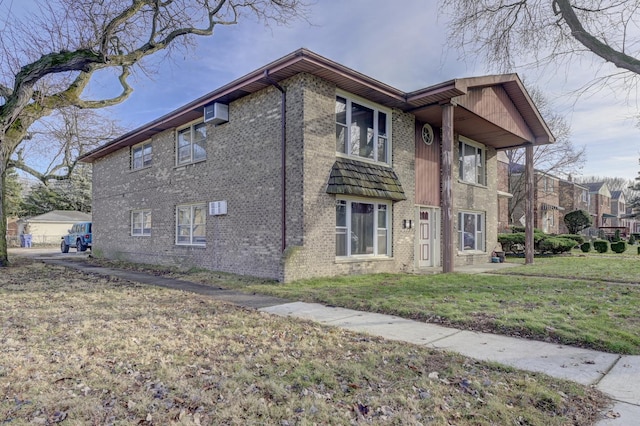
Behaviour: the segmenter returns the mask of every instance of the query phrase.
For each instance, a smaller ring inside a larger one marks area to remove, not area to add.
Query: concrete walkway
[[[593,386],[607,394],[615,401],[615,406],[604,415],[598,426],[631,426],[640,424],[640,356],[624,356],[562,345],[521,339],[491,334],[466,331],[380,314],[327,306],[312,303],[294,302],[268,296],[242,293],[185,281],[149,275],[144,273],[99,267],[64,257],[40,254],[38,258],[47,263],[79,269],[92,274],[113,276],[132,281],[208,295],[217,299],[277,315],[304,319],[395,340],[458,353],[479,360],[492,361],[527,371],[540,372],[555,377]],[[478,273],[490,271],[497,266],[489,265],[484,268],[475,268],[469,272]]]

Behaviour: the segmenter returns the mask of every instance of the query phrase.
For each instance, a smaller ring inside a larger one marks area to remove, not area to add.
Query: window
[[[206,245],[206,204],[195,204],[193,205],[184,205],[176,207],[176,244],[181,245]]]
[[[389,133],[390,123],[388,123],[389,114],[384,112],[372,105],[368,105],[364,102],[354,101],[345,96],[338,96],[336,98],[335,112],[336,118],[336,151],[351,156],[361,157],[380,162],[388,163],[389,151]]]
[[[378,255],[385,256],[389,254],[389,241],[390,205],[382,202],[365,202],[345,200],[336,200],[336,256],[343,257],[366,255],[373,256]]]
[[[581,198],[583,202],[587,202],[587,192],[588,191],[584,190],[583,189]]]
[[[466,182],[482,185],[486,184],[485,164],[486,162],[484,148],[479,145],[465,139],[460,138],[459,143],[459,179]]]
[[[131,211],[131,236],[147,236],[151,235],[151,210],[140,210],[138,211]]]
[[[484,213],[462,212],[458,212],[458,219],[459,245],[460,251],[484,251],[485,247],[484,240],[485,240],[484,229]]]
[[[199,123],[177,131],[177,165],[192,163],[206,159],[206,142],[207,136],[205,123]]]
[[[151,142],[144,142],[146,143],[139,144],[132,147],[131,152],[132,163],[131,164],[131,168],[135,170],[151,166],[152,162],[152,146]]]
[[[554,191],[554,179],[549,177],[544,177],[543,180],[543,190],[544,192],[553,193]]]

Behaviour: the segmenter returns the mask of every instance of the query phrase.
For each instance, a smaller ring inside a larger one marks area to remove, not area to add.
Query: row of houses
[[[569,233],[563,219],[565,214],[577,210],[587,211],[591,215],[593,226],[582,232],[588,236],[595,237],[603,234],[607,237],[612,237],[618,230],[623,237],[627,237],[632,233],[640,233],[640,221],[627,203],[623,191],[617,190],[611,191],[606,182],[577,183],[570,177],[564,179],[539,170],[534,170],[534,226],[546,233],[553,234]],[[508,232],[512,225],[524,226],[524,166],[510,163],[508,159],[503,153],[499,157],[498,165],[502,175],[502,189],[510,194],[509,203],[501,206],[508,211],[501,213],[502,220],[499,224],[499,232]]]

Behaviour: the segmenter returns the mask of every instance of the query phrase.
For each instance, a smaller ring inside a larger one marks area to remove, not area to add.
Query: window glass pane
[[[336,98],[335,110],[336,118],[336,123],[342,124],[342,125],[346,126],[347,123],[346,118],[346,106],[347,102],[345,98],[338,96]]]
[[[475,148],[469,145],[463,144],[463,158],[462,162],[463,172],[463,180],[470,182],[476,182],[476,152]]]
[[[385,229],[378,229],[377,233],[378,237],[377,245],[378,244],[377,250],[378,250],[377,254],[380,255],[386,255],[387,253],[387,230]]]
[[[351,154],[373,159],[374,150],[373,147],[374,140],[373,136],[373,122],[374,111],[371,109],[352,102],[351,115]]]
[[[387,162],[386,154],[387,150],[387,139],[379,136],[378,141],[377,152],[378,154],[377,161],[383,162]]]
[[[346,216],[347,218],[346,210],[347,206],[346,205],[346,201],[342,200],[338,200],[337,202],[336,200],[336,226],[339,227],[346,227],[347,225],[347,221]]]
[[[340,124],[336,123],[336,151],[342,153],[346,153],[345,149],[347,142],[346,140],[347,136],[347,127]]]
[[[366,254],[373,254],[374,222],[374,205],[372,204],[351,202],[351,255]]]
[[[138,148],[134,148],[132,151],[133,161],[133,169],[141,168],[143,163],[142,158],[142,149],[143,148],[139,147]]]
[[[475,215],[469,214],[463,214],[463,246],[464,250],[475,250],[476,240]]]
[[[151,233],[151,213],[152,212],[148,211],[147,212],[143,212],[143,227],[142,225],[144,235],[150,235]]]
[[[203,122],[202,124],[195,125],[193,129],[194,134],[193,155],[193,161],[204,159],[206,158],[206,126]]]
[[[149,144],[143,147],[143,157],[142,161],[144,167],[151,165],[152,159],[152,146],[153,145]]]
[[[204,206],[201,205],[193,207],[193,243],[202,244],[206,242],[206,211]]]
[[[347,256],[347,228],[336,228],[336,256]]]
[[[381,205],[378,205],[378,221],[377,225],[378,229],[386,229],[387,227],[387,221],[386,217],[387,215],[387,206],[383,204],[379,204]]]

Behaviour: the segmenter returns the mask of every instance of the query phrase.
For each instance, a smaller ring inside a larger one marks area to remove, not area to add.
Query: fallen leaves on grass
[[[380,424],[592,424],[607,400],[596,391],[570,383],[490,365],[417,346],[388,341],[302,321],[273,316],[220,303],[203,296],[81,274],[61,268],[26,261],[6,270],[0,277],[0,307],[2,327],[0,343],[0,422],[18,424],[177,424],[274,424],[278,425],[375,423]]]

